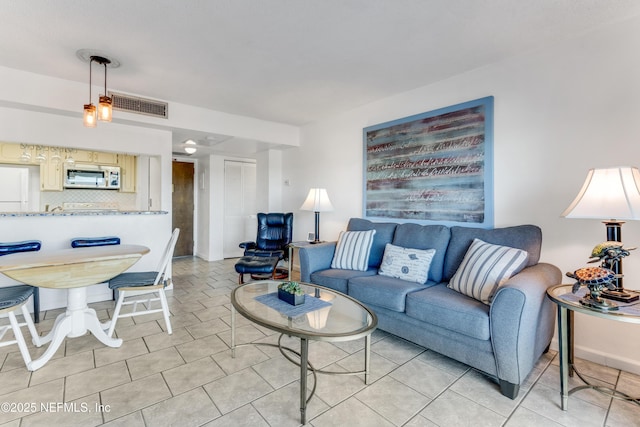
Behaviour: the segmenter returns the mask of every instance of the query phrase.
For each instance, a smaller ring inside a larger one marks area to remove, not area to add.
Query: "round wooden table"
[[[110,347],[119,347],[122,343],[121,339],[110,338],[105,332],[109,327],[110,322],[100,323],[95,310],[88,308],[86,287],[107,281],[128,269],[149,251],[149,247],[138,245],[113,245],[95,247],[64,249],[55,251],[27,252],[8,255],[0,259],[0,272],[15,280],[34,286],[47,288],[67,290],[67,310],[57,317],[51,331],[45,336],[33,341],[37,345],[52,342],[43,355],[29,364],[28,369],[32,371],[37,370],[49,361],[66,337],[79,337],[89,331],[100,341]]]

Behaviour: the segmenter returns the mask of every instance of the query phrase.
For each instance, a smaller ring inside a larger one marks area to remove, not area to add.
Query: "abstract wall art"
[[[484,227],[493,227],[493,96],[480,99],[368,127],[363,130],[364,146],[364,218],[403,221]]]

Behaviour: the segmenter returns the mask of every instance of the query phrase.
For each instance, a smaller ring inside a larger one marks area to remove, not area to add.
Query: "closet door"
[[[225,160],[224,183],[224,221],[223,244],[223,258],[231,258],[243,256],[243,249],[239,248],[239,243],[245,241],[255,241],[257,233],[256,210],[256,167],[255,163]]]

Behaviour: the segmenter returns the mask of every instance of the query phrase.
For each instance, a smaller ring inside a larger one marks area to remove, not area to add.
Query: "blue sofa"
[[[300,248],[301,281],[314,283],[348,294],[369,306],[378,316],[380,329],[462,362],[497,379],[503,395],[515,399],[522,384],[541,355],[548,350],[554,329],[554,306],[546,297],[547,288],[561,282],[561,271],[551,264],[539,263],[542,235],[538,227],[529,225],[492,229],[484,229],[456,226],[380,223],[354,218],[349,221],[347,231],[376,230],[366,271],[332,269],[331,265],[337,242],[319,244]],[[510,278],[495,294],[490,306],[447,287],[447,283],[457,270],[474,237],[491,244],[513,247],[527,251],[528,255],[525,268]],[[420,284],[378,274],[387,243],[406,248],[436,250],[430,265],[426,283]]]

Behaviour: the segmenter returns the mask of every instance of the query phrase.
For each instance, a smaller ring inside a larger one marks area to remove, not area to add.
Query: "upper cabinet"
[[[65,154],[68,156],[70,154],[73,158],[75,162],[80,163],[93,163],[93,152],[84,150],[74,150],[73,152]]]
[[[120,192],[129,193],[136,193],[136,178],[137,156],[125,154],[118,154],[118,166],[120,166],[120,177],[121,183]]]
[[[98,152],[82,150],[75,150],[68,154],[73,157],[76,162],[80,163],[84,163],[106,165],[118,165],[118,154],[109,152]]]
[[[93,163],[105,165],[118,165],[118,160],[119,154],[110,152],[93,152],[92,155]]]
[[[18,164],[16,163],[36,164],[38,163],[36,159],[35,146],[30,147],[26,145],[7,143],[0,143],[0,162],[5,163]]]
[[[46,161],[40,164],[40,178],[41,186],[40,184],[41,191],[63,191],[63,180],[62,165],[60,161],[53,161],[50,156]]]
[[[128,154],[59,148],[30,145],[26,144],[6,143],[0,142],[0,163],[30,165],[40,165],[41,191],[63,191],[63,161],[72,159],[78,163],[82,163],[119,166],[121,170],[121,185],[120,192],[129,193],[136,193],[137,165],[137,156]]]

